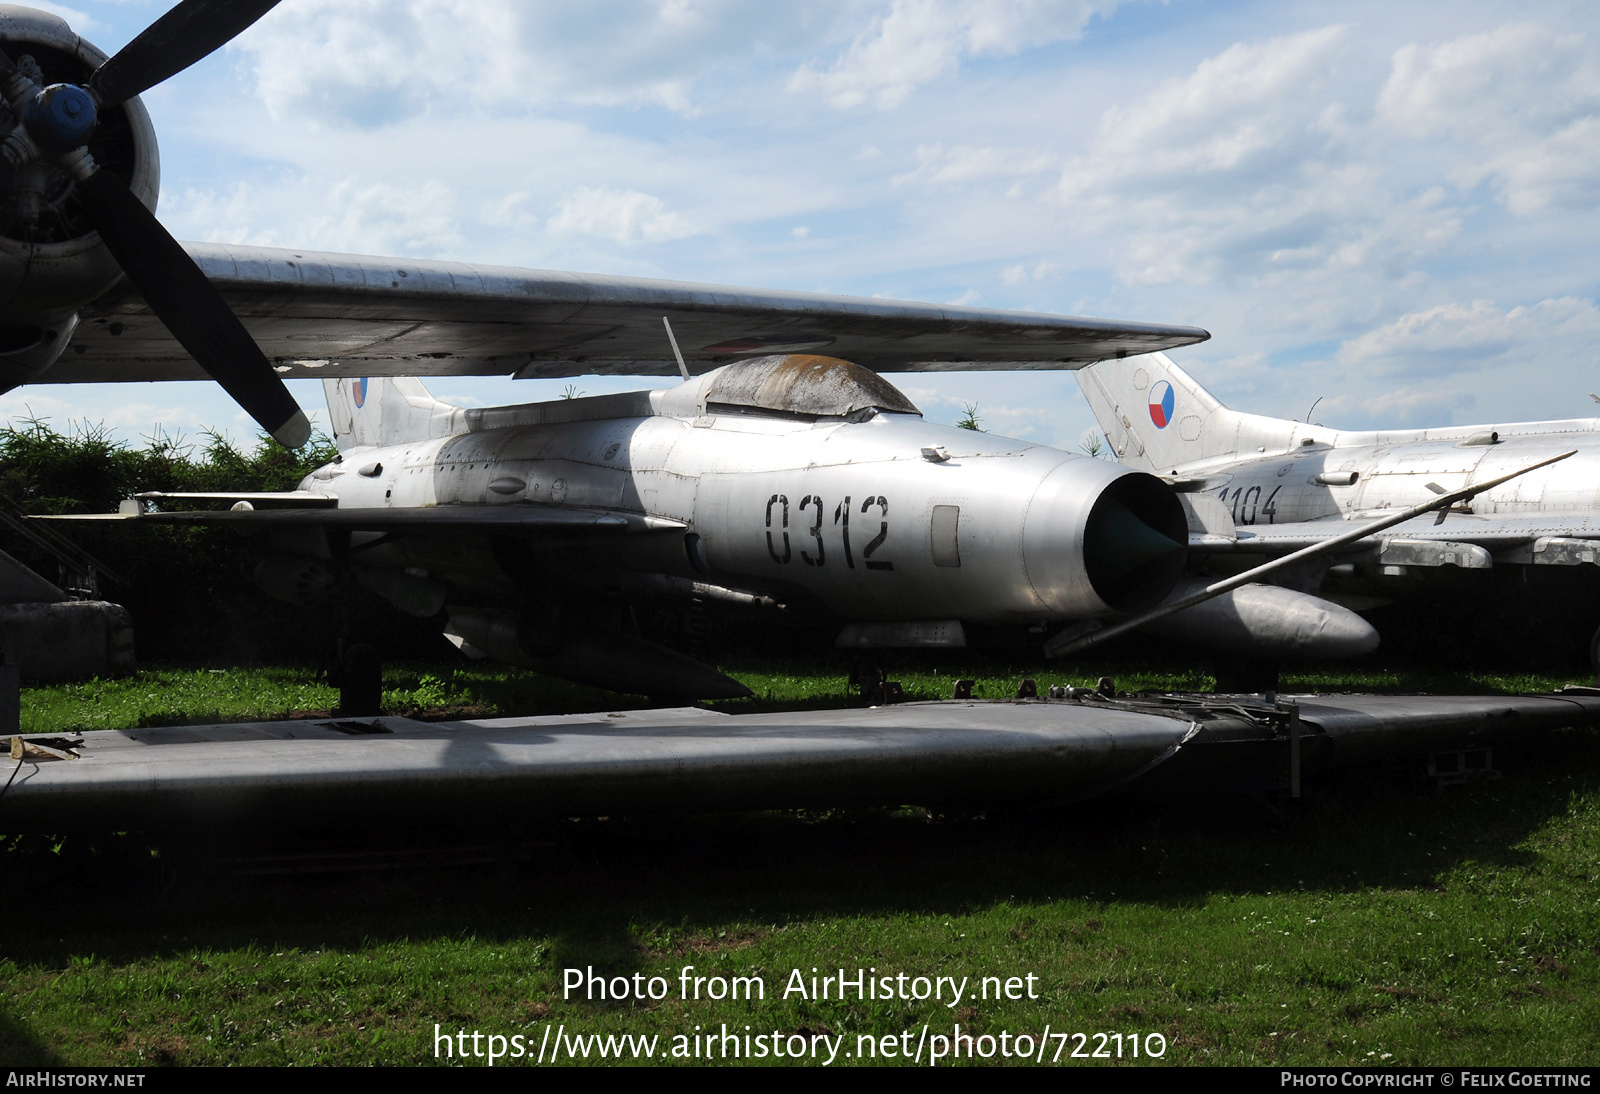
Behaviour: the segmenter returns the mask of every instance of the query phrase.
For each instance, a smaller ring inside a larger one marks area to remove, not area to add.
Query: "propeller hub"
[[[39,147],[47,152],[64,153],[84,144],[97,122],[96,102],[84,88],[70,84],[53,84],[39,92],[26,106],[23,121],[28,134]]]

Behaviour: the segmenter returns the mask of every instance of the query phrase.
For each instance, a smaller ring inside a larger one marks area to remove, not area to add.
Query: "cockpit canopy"
[[[842,359],[808,354],[786,354],[757,358],[724,366],[718,370],[705,394],[707,413],[743,409],[767,411],[812,418],[847,417],[871,410],[921,415],[919,410],[895,387],[873,371]]]

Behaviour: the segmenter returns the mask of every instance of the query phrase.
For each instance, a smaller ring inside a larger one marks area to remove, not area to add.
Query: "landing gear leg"
[[[340,705],[337,713],[343,717],[374,717],[381,714],[382,666],[376,648],[363,643],[344,646],[331,680],[340,690]]]
[[[377,650],[372,645],[351,642],[349,637],[352,629],[349,590],[352,585],[349,562],[350,541],[349,532],[327,532],[330,557],[337,576],[334,594],[335,634],[333,666],[328,675],[329,682],[340,689],[340,702],[337,712],[342,717],[375,717],[381,714],[382,664]]]
[[[905,701],[902,683],[888,680],[886,672],[880,664],[875,654],[868,652],[853,660],[849,678],[849,685],[860,689],[863,700],[870,706],[888,705]]]
[[[683,641],[689,655],[704,663],[709,662],[706,628],[706,602],[704,597],[694,596],[690,601],[682,616],[682,631]]]

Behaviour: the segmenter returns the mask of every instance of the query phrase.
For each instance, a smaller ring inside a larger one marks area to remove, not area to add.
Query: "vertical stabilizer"
[[[1181,473],[1190,466],[1262,451],[1284,451],[1294,444],[1300,423],[1231,411],[1161,352],[1114,361],[1105,361],[1077,370],[1076,376],[1112,449],[1123,464],[1159,474]]]
[[[450,435],[460,418],[460,409],[432,397],[420,380],[410,377],[352,378],[323,380],[334,438],[339,449],[380,447]]]

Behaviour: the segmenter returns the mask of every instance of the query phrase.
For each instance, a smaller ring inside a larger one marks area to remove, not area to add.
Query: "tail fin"
[[[324,379],[323,384],[335,441],[339,449],[379,447],[451,435],[457,432],[462,413],[460,408],[433,398],[419,379],[409,377]]]
[[[1287,451],[1296,443],[1298,432],[1309,428],[1301,423],[1238,412],[1227,408],[1163,353],[1097,363],[1078,370],[1076,376],[1113,451],[1122,463],[1159,474],[1177,473],[1192,465],[1260,451]]]

